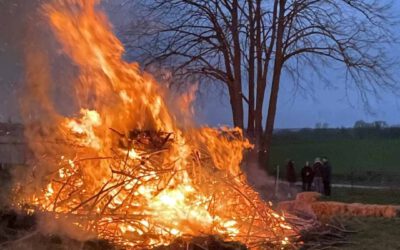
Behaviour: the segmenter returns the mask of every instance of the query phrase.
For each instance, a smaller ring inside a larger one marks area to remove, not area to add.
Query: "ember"
[[[51,107],[45,107],[53,123],[44,125],[41,131],[50,131],[47,136],[57,141],[67,141],[69,145],[55,144],[47,146],[35,140],[39,135],[35,129],[28,130],[27,135],[38,162],[33,171],[32,178],[23,183],[24,189],[20,189],[17,204],[21,205],[29,204],[31,209],[48,211],[54,213],[55,218],[66,217],[79,228],[119,245],[136,248],[149,248],[170,243],[179,237],[192,237],[204,235],[218,235],[228,240],[240,241],[250,247],[261,248],[266,245],[283,246],[291,244],[288,237],[295,235],[294,231],[281,215],[274,212],[247,183],[240,167],[243,150],[251,146],[239,129],[182,128],[164,102],[166,95],[150,75],[141,72],[137,64],[130,64],[122,60],[123,46],[113,34],[105,15],[96,8],[97,0],[64,0],[45,5],[45,12],[57,37],[65,52],[80,69],[76,85],[76,97],[81,108],[79,117],[64,117]],[[41,105],[54,105],[44,101]]]

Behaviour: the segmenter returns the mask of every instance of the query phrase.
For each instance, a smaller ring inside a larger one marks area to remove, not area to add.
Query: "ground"
[[[348,234],[348,241],[353,244],[342,246],[337,249],[350,250],[396,250],[400,249],[400,217],[392,218],[380,218],[358,217],[350,217],[348,218],[340,218],[343,224],[350,230],[358,231],[355,233]],[[322,197],[323,200],[329,200],[353,203],[353,202],[375,204],[387,204],[400,205],[400,189],[392,189],[378,190],[374,189],[340,188],[334,188],[331,197]]]
[[[347,184],[386,187],[382,189],[340,188],[333,188],[332,196],[321,198],[325,200],[339,201],[350,203],[389,204],[400,205],[400,156],[399,152],[400,142],[399,129],[393,130],[360,131],[348,129],[334,129],[332,130],[308,130],[284,133],[275,136],[271,150],[270,173],[276,174],[276,165],[280,165],[280,178],[285,176],[285,161],[290,158],[294,160],[298,175],[301,168],[306,161],[312,163],[316,156],[328,156],[333,166],[333,176],[332,183],[341,184]],[[390,219],[384,218],[371,218],[354,217],[350,218],[340,218],[346,227],[359,232],[348,235],[348,239],[352,244],[338,247],[334,249],[357,250],[391,250],[400,249],[400,217]]]
[[[347,239],[355,244],[352,244],[340,247],[340,249],[347,250],[396,250],[400,249],[400,218],[389,219],[383,218],[357,218],[353,217],[349,218],[343,219],[345,225],[353,230],[357,230],[359,232],[352,234],[351,233]]]
[[[400,189],[372,189],[350,188],[332,188],[332,196],[328,197],[322,197],[323,200],[328,200],[339,201],[349,203],[357,203],[380,204],[387,204],[400,205]]]

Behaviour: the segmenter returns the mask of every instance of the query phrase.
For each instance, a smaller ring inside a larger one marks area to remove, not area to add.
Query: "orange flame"
[[[47,102],[42,105],[50,105],[46,109],[53,115],[55,124],[49,124],[57,138],[69,144],[65,146],[59,144],[48,146],[31,143],[37,158],[42,158],[45,153],[48,157],[33,171],[39,171],[34,176],[41,184],[40,189],[20,197],[19,204],[26,202],[40,209],[78,218],[77,226],[118,244],[139,248],[171,243],[178,236],[218,234],[230,239],[240,240],[250,245],[258,245],[260,241],[267,241],[284,245],[288,244],[288,236],[294,232],[281,215],[274,213],[269,204],[264,203],[246,182],[240,167],[243,150],[252,146],[244,138],[240,129],[182,128],[164,102],[166,94],[151,76],[141,71],[138,65],[125,62],[122,58],[124,51],[122,44],[113,34],[106,16],[97,9],[97,0],[60,0],[44,6],[54,32],[65,52],[79,69],[78,81],[75,85],[77,103],[81,104],[80,116],[72,118],[62,116]],[[31,139],[37,136],[37,130],[27,130],[27,136]]]

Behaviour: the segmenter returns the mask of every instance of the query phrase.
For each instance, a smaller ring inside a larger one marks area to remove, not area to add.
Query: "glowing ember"
[[[59,144],[48,146],[38,143],[34,139],[39,135],[33,130],[28,130],[27,135],[31,140],[31,146],[39,162],[32,182],[26,183],[45,183],[28,189],[34,192],[21,193],[18,204],[29,204],[38,209],[54,212],[58,216],[79,218],[76,223],[80,228],[121,245],[140,248],[170,243],[179,236],[194,236],[208,234],[217,234],[231,240],[239,240],[250,246],[260,246],[264,242],[281,246],[289,244],[288,236],[293,235],[293,231],[282,216],[272,211],[271,204],[265,204],[247,183],[240,169],[243,149],[250,147],[239,129],[182,128],[164,102],[165,94],[150,76],[140,71],[137,64],[130,64],[122,60],[123,46],[113,34],[105,15],[96,8],[97,0],[60,0],[45,6],[46,13],[55,33],[65,52],[80,69],[76,91],[76,99],[81,105],[80,116],[74,118],[64,117],[55,112],[56,108],[46,107],[55,124],[47,124],[52,133],[53,138],[68,142],[67,146]]]

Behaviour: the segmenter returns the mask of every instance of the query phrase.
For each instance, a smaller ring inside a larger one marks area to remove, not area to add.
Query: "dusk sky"
[[[326,73],[326,77],[332,81],[330,85],[322,80],[312,77],[314,73],[306,69],[304,73],[308,78],[310,75],[313,80],[310,88],[303,90],[296,88],[294,82],[287,74],[283,76],[278,99],[278,105],[275,128],[292,128],[315,127],[316,123],[328,123],[330,127],[352,127],[357,120],[371,121],[380,120],[386,121],[390,125],[400,125],[400,96],[388,91],[381,91],[378,96],[371,95],[368,100],[369,104],[369,108],[366,107],[354,85],[349,82],[347,92],[345,86],[345,74],[344,70],[333,70],[329,68],[320,68]],[[220,123],[225,124],[231,124],[230,117],[229,100],[226,98],[217,102],[205,102],[206,104],[202,111],[206,122],[216,124]],[[400,58],[400,45],[398,44],[388,48],[394,58]],[[393,12],[398,14],[400,10],[400,1],[394,1]],[[394,65],[394,71],[400,71],[400,65]],[[395,35],[400,35],[400,30],[394,29]],[[397,73],[393,79],[400,79]],[[400,87],[400,81],[395,83]],[[309,86],[304,81],[302,85]],[[213,100],[218,98],[214,96]]]
[[[398,96],[388,92],[381,92],[379,100],[374,97],[369,98],[371,110],[365,109],[364,104],[361,100],[355,88],[348,90],[347,95],[344,86],[344,73],[338,70],[322,69],[326,72],[327,78],[331,79],[333,86],[328,86],[323,81],[315,80],[313,86],[305,91],[296,89],[291,79],[286,76],[283,77],[280,91],[276,121],[276,128],[291,128],[314,127],[317,122],[328,123],[330,127],[353,126],[354,122],[361,119],[367,121],[382,120],[391,125],[400,124],[400,102]],[[24,39],[23,32],[24,27],[22,19],[29,13],[29,8],[19,5],[13,1],[0,1],[0,122],[9,120],[18,121],[18,92],[21,88],[23,79],[22,59],[23,53],[23,48],[20,44],[20,40]],[[204,99],[199,100],[198,121],[212,125],[225,124],[231,125],[231,113],[227,96],[222,97],[214,91],[209,91],[215,94],[209,94]],[[400,45],[389,48],[394,57],[400,54]],[[395,11],[400,10],[400,1],[395,1]],[[308,69],[303,72],[308,76],[314,75]]]

